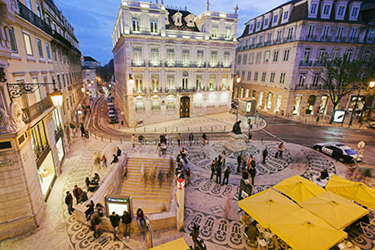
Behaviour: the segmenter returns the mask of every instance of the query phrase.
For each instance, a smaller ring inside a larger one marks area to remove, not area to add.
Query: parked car
[[[354,163],[357,159],[357,162],[362,162],[363,160],[363,155],[359,155],[356,151],[349,147],[344,144],[333,144],[317,143],[312,147],[316,150],[328,155],[341,162],[345,162]]]
[[[118,123],[118,119],[116,115],[109,115],[108,117],[108,121],[111,125],[112,124]]]
[[[371,128],[375,128],[375,122],[370,122],[369,127]]]
[[[116,115],[115,110],[114,109],[110,109],[108,113],[110,115]]]

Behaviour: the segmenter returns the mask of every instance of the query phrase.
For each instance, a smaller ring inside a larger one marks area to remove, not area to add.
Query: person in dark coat
[[[227,165],[224,172],[224,176],[222,184],[222,185],[226,184],[224,185],[228,185],[229,177],[229,175],[231,171],[228,165]]]
[[[84,202],[88,200],[87,193],[86,191],[83,191],[80,196],[79,201],[80,202]]]
[[[80,127],[81,133],[81,137],[85,136],[85,129],[83,123],[81,123]]]
[[[118,162],[118,158],[117,155],[113,154],[113,159],[111,163],[111,164],[116,163]]]
[[[94,208],[95,206],[93,201],[91,200],[89,204],[85,206],[89,208],[85,211],[86,219],[88,222],[91,216],[94,212]]]
[[[242,155],[242,153],[240,153],[237,158],[238,167],[237,168],[237,172],[240,173],[241,169]]]
[[[90,180],[89,177],[86,177],[85,182],[87,187],[87,191],[89,191]]]
[[[266,147],[263,152],[263,159],[262,163],[265,164],[266,158],[268,155],[268,147]]]
[[[215,173],[216,167],[217,158],[215,158],[212,163],[211,166],[211,175],[210,179],[211,181]]]
[[[73,190],[73,194],[76,199],[77,205],[79,202],[79,200],[82,193],[82,189],[80,188],[76,185],[75,185]]]
[[[120,148],[118,146],[117,149],[117,156],[119,157],[120,156],[122,152]]]
[[[189,141],[191,147],[192,145],[192,141],[193,143],[194,137],[192,133],[189,135]]]
[[[217,161],[215,170],[216,172],[216,183],[220,184],[221,182],[221,170],[222,172],[221,168],[221,164],[218,162]]]
[[[71,216],[72,212],[74,212],[74,210],[72,206],[73,206],[73,198],[70,192],[68,191],[66,192],[65,203],[66,203],[68,207],[68,211]]]
[[[254,185],[254,183],[256,172],[256,161],[254,157],[250,164],[249,173],[251,177],[252,185]]]
[[[205,133],[203,133],[202,137],[203,143],[203,147],[206,143],[207,137]]]
[[[253,243],[254,241],[255,243],[259,234],[259,231],[257,227],[256,226],[256,221],[253,221],[253,222],[249,224],[249,226],[245,228],[245,232],[248,237],[248,239]]]
[[[114,211],[110,217],[111,224],[113,228],[113,239],[114,241],[119,238],[117,236],[117,232],[119,225],[120,221],[120,217],[121,216],[117,215]]]
[[[130,213],[128,213],[128,212],[124,210],[123,214],[121,218],[123,225],[124,238],[127,237],[125,238],[129,239],[130,233],[130,224],[132,220]]]
[[[101,225],[102,221],[99,215],[98,214],[94,214],[92,217],[91,221],[91,225],[93,232],[94,230],[94,235],[93,235],[95,239],[99,237],[101,235],[100,230]]]

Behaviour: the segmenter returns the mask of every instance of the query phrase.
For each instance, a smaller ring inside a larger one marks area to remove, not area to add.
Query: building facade
[[[89,56],[84,56],[82,71],[82,75],[85,89],[89,92],[88,93],[90,100],[97,98],[98,94],[98,79],[96,73],[97,66],[98,67],[100,67],[100,63],[96,61],[96,60]]]
[[[332,59],[346,55],[351,59],[362,60],[365,64],[375,54],[375,27],[362,20],[360,12],[362,2],[342,0],[338,1],[322,0],[293,0],[248,21],[242,35],[239,38],[236,61],[236,72],[241,78],[241,82],[235,84],[233,98],[252,97],[257,100],[257,109],[275,114],[288,115],[300,115],[331,114],[333,106],[330,100],[328,91],[321,80],[324,58]],[[355,92],[341,100],[339,108],[347,110],[352,107],[357,96]]]
[[[232,79],[234,64],[238,16],[236,7],[234,14],[214,12],[209,10],[209,1],[206,5],[207,10],[197,17],[185,9],[171,8],[161,3],[151,3],[123,0],[112,35],[115,76],[115,88],[117,105],[124,113],[126,122],[131,126],[169,120],[228,111],[231,103]]]
[[[56,178],[60,172],[64,156],[68,152],[71,141],[71,127],[76,126],[72,122],[78,104],[83,95],[78,91],[82,85],[80,54],[77,41],[72,28],[52,0],[39,1],[29,0],[18,1],[14,0],[0,0],[2,15],[0,20],[1,32],[0,55],[0,152],[0,203],[1,210],[0,217],[0,241],[13,236],[22,234],[38,227],[43,217],[46,205],[45,201]],[[53,83],[63,94],[63,105],[60,109],[54,107],[49,96],[54,90]]]

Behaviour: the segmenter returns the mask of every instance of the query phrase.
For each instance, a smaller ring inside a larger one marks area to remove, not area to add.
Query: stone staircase
[[[136,157],[129,157],[127,164],[127,177],[122,179],[117,191],[118,195],[132,196],[133,211],[135,215],[138,208],[142,208],[146,215],[148,214],[157,213],[168,210],[171,196],[173,174],[166,180],[167,174],[170,168],[169,159],[138,158]],[[163,175],[161,186],[158,178],[155,173],[155,177],[153,182],[149,180],[149,175],[151,168],[154,164],[156,173],[157,166],[159,168]],[[141,173],[142,163],[144,170],[144,175],[147,179],[141,177]]]

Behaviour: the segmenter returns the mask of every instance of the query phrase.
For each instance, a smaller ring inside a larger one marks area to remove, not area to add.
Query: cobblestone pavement
[[[189,235],[191,231],[193,223],[199,223],[201,227],[200,236],[205,242],[209,249],[247,249],[242,237],[242,231],[238,203],[238,187],[241,176],[236,172],[237,166],[237,153],[230,152],[225,149],[222,141],[213,141],[206,146],[200,145],[188,146],[188,166],[192,171],[191,185],[187,185],[185,199],[185,222],[182,232],[172,229],[158,230],[154,232],[154,245],[158,245],[183,236],[188,244],[193,244]],[[106,153],[109,163],[116,146],[120,146],[123,151],[135,156],[140,156],[144,154],[157,156],[156,151],[156,145],[137,145],[134,149],[129,142],[120,145],[93,139],[89,140],[78,138],[66,158],[63,173],[58,177],[47,202],[47,209],[45,218],[40,228],[28,234],[1,242],[0,249],[44,249],[48,246],[53,246],[53,249],[146,249],[141,236],[134,234],[129,241],[113,241],[112,234],[107,232],[95,240],[87,226],[76,221],[75,215],[69,216],[64,201],[65,190],[72,190],[75,184],[85,189],[84,178],[97,172],[102,176],[111,169],[96,169],[93,164],[93,156],[95,152]],[[286,149],[282,159],[274,157],[277,141],[257,142],[248,143],[246,153],[252,154],[258,161],[254,192],[259,192],[272,186],[284,179],[296,174],[308,176],[312,173],[317,173],[326,168],[331,172],[347,178],[351,178],[346,166],[311,149],[292,144],[285,143]],[[221,185],[210,179],[210,165],[213,159],[222,151],[226,151],[226,161],[232,170],[228,185]],[[375,227],[371,224],[365,234],[353,231],[348,238],[363,249],[373,249],[375,245]],[[274,240],[268,249],[287,249],[286,245],[282,241]],[[168,146],[167,153],[164,158],[175,157],[179,151],[178,147]],[[265,164],[261,163],[262,152],[266,145],[269,149],[269,155]],[[225,216],[224,203],[228,196],[231,202],[231,208]],[[371,186],[375,186],[373,179],[367,180]],[[370,216],[372,220],[374,216],[372,212]]]

